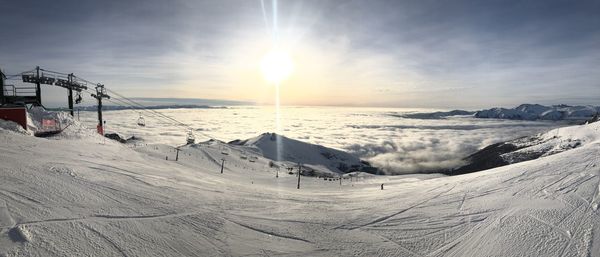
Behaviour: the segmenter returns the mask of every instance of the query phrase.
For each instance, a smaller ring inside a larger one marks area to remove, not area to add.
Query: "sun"
[[[276,50],[272,50],[263,57],[261,61],[261,70],[265,79],[272,83],[278,84],[289,77],[293,71],[294,67],[293,61],[289,54],[285,52]]]

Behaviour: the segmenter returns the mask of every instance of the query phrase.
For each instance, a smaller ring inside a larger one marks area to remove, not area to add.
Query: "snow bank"
[[[27,114],[28,130],[35,132],[42,130],[42,119],[56,119],[64,130],[60,133],[49,138],[58,139],[77,139],[93,137],[97,137],[99,136],[94,129],[90,129],[75,119],[67,112],[62,112],[48,111],[41,107],[34,107],[27,110]]]
[[[15,122],[6,120],[0,119],[0,130],[8,131],[28,135],[32,135],[32,133],[31,132],[26,130],[19,124]]]

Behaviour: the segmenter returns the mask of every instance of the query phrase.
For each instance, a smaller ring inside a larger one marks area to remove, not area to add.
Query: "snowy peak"
[[[513,109],[501,108],[493,108],[485,110],[477,111],[474,116],[477,118],[492,118],[507,119],[530,120],[552,120],[575,119],[587,119],[600,112],[600,107],[588,106],[573,106],[563,105],[545,106],[537,104],[522,104]]]
[[[522,104],[514,108],[518,111],[524,112],[526,113],[537,114],[545,112],[551,109],[551,107],[549,107],[537,104]]]
[[[318,167],[324,167],[335,172],[350,172],[359,170],[366,165],[358,158],[346,152],[289,138],[275,133],[264,133],[256,137],[246,140],[236,140],[228,143],[232,145],[238,145],[255,149],[263,155],[263,157],[273,160],[295,163],[300,163],[304,165],[310,165]]]
[[[442,119],[453,116],[468,115],[472,115],[476,118],[490,118],[501,119],[524,120],[564,120],[568,119],[577,120],[583,120],[588,119],[600,112],[600,106],[578,106],[560,105],[546,106],[538,104],[522,104],[514,108],[503,108],[497,107],[476,111],[472,111],[456,110],[444,112],[430,112],[400,113],[393,113],[389,115],[402,118],[421,119]]]

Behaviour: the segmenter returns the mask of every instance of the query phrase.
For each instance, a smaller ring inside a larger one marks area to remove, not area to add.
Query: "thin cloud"
[[[600,21],[597,17],[600,7],[598,1],[405,1],[279,1],[279,35],[297,55],[299,73],[288,81],[288,91],[283,91],[283,98],[294,104],[341,104],[387,106],[480,107],[512,105],[530,101],[530,97],[542,97],[546,102],[559,103],[567,98],[570,104],[587,104],[595,97],[600,97],[600,74],[593,69],[600,65]],[[39,65],[57,70],[76,73],[111,86],[114,90],[126,90],[130,96],[162,96],[175,92],[170,97],[192,96],[216,98],[226,97],[241,100],[270,100],[272,92],[265,89],[251,90],[247,88],[266,87],[256,67],[262,55],[271,46],[269,26],[265,26],[265,18],[260,1],[126,1],[61,1],[9,1],[3,5],[4,14],[0,18],[6,37],[0,43],[0,66],[9,72],[19,72]],[[264,1],[266,13],[270,15],[270,1]],[[302,94],[298,88],[308,88],[308,93]]]

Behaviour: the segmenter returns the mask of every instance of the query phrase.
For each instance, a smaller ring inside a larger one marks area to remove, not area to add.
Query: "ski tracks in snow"
[[[118,251],[122,256],[126,257],[128,256],[125,252],[115,241],[111,239],[107,236],[99,231],[88,224],[85,224],[84,227],[95,234],[97,236],[101,238]]]
[[[7,227],[12,227],[16,224],[15,223],[9,211],[5,201],[1,199],[0,200],[0,229],[9,228]]]
[[[80,222],[103,221],[140,221],[145,220],[164,219],[169,218],[189,216],[199,214],[203,212],[197,211],[191,211],[193,212],[173,213],[150,215],[105,215],[99,214],[86,217],[65,218],[49,219],[45,220],[27,221],[18,223],[18,224],[29,225],[43,225],[55,223],[74,222]]]
[[[342,228],[350,230],[353,230],[363,228],[369,226],[386,221],[396,216],[415,208],[426,203],[443,195],[449,192],[455,188],[455,185],[449,189],[439,193],[432,197],[426,199],[410,206],[397,212],[384,216],[378,218],[364,224],[355,226],[350,226],[349,228],[345,225],[339,226],[335,228]]]

